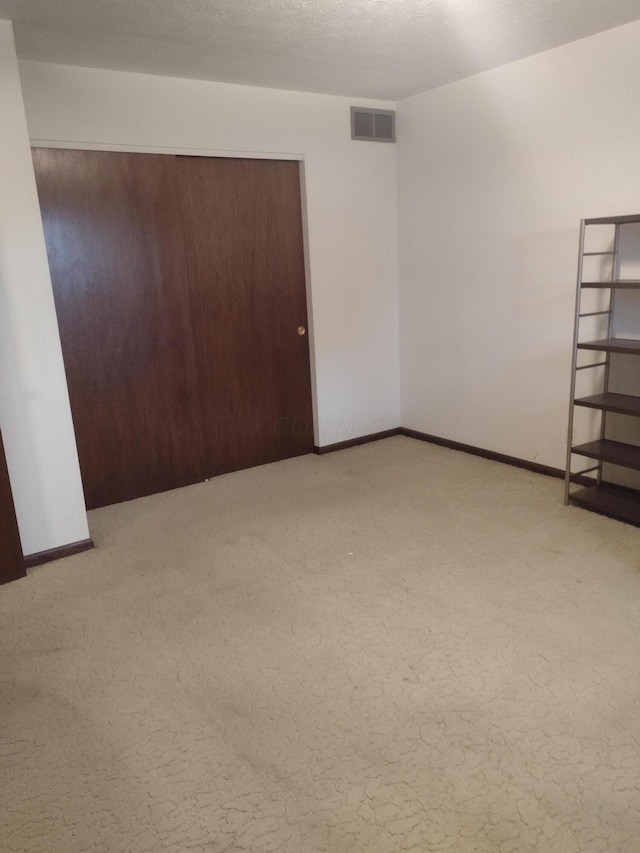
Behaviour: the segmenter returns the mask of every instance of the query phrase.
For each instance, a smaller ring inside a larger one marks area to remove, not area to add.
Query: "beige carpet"
[[[640,530],[573,508],[561,507],[561,482],[400,437],[319,458],[310,456],[219,478],[204,484],[94,512],[89,519],[98,549],[42,568],[0,591],[1,704],[0,789],[0,850],[51,853],[186,851],[277,853],[379,853],[449,851],[457,853],[591,853],[640,850]]]

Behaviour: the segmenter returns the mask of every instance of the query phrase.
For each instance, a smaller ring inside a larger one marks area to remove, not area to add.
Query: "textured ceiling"
[[[0,16],[14,21],[17,48],[20,58],[315,92],[396,100],[640,18],[640,0],[0,0]]]

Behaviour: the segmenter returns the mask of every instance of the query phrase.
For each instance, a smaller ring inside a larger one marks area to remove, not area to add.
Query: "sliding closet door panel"
[[[204,477],[202,430],[182,230],[182,217],[177,201],[175,159],[168,156],[73,150],[34,149],[33,156],[87,505],[90,509],[192,483]]]
[[[313,433],[299,175],[298,162],[177,157],[183,214],[205,437],[207,472],[211,475],[310,452],[313,445]]]
[[[2,439],[0,434],[0,584],[26,576],[26,570],[22,552],[14,506]]]

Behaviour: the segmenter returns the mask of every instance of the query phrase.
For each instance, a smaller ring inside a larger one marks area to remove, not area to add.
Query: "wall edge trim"
[[[27,555],[24,556],[25,565],[27,569],[33,568],[43,564],[89,550],[95,547],[93,540],[89,538],[58,547]]]
[[[407,428],[401,426],[399,434],[422,441],[438,445],[446,448],[466,453],[540,474],[560,479],[564,478],[566,472],[562,469],[489,450]],[[592,484],[590,480],[583,478],[587,484]],[[580,482],[576,478],[574,482]]]
[[[314,444],[313,452],[317,455],[322,455],[377,441],[402,434],[402,427],[396,427],[390,429],[354,438],[328,445],[320,446]]]

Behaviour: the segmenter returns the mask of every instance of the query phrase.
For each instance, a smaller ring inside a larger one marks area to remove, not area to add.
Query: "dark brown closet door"
[[[23,577],[26,573],[17,524],[1,434],[0,435],[0,584]]]
[[[177,162],[185,226],[185,238],[204,426],[208,476],[310,452],[313,445],[313,432],[299,175],[298,162],[178,157]]]
[[[39,148],[33,150],[33,156],[87,506],[93,508],[189,484],[204,478],[203,446],[181,220],[173,158],[168,156]]]

